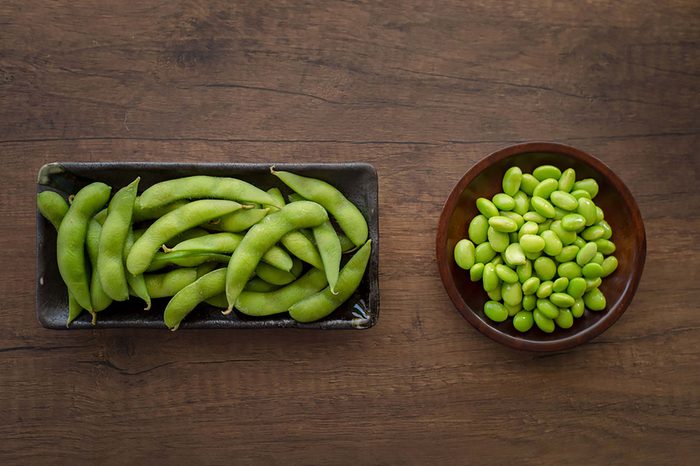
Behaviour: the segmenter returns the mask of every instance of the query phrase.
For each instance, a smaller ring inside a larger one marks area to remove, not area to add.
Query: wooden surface
[[[565,464],[692,464],[700,461],[700,252],[699,245],[700,176],[700,4],[694,0],[619,2],[462,2],[345,2],[225,1],[143,2],[10,0],[0,3],[0,216],[0,294],[0,464],[79,463],[130,464],[401,464]],[[48,331],[34,319],[35,179],[42,163],[58,161],[365,161],[376,165],[380,177],[381,241],[381,315],[377,327],[365,332],[253,331]],[[439,279],[433,253],[436,223],[444,199],[464,171],[489,152],[510,143],[529,140],[551,140],[576,145],[603,159],[628,185],[640,205],[648,235],[648,259],[638,293],[625,315],[605,334],[575,351],[546,356],[514,352],[479,335],[452,307]]]

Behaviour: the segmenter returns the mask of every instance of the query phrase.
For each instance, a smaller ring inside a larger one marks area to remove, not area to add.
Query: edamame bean
[[[530,200],[528,196],[522,191],[518,191],[513,197],[514,202],[515,206],[514,205],[513,211],[517,213],[522,216],[526,214],[529,210],[530,204]]]
[[[487,263],[484,268],[482,281],[484,290],[488,292],[500,286],[500,280],[496,272],[496,268],[495,264]]]
[[[572,327],[574,318],[570,310],[568,309],[561,309],[555,321],[558,326],[563,329],[567,329]]]
[[[508,312],[504,305],[499,302],[495,301],[487,301],[484,305],[484,314],[491,320],[495,322],[501,322],[505,321],[508,317]]]
[[[523,295],[520,283],[517,282],[513,283],[507,283],[507,282],[502,285],[501,289],[501,293],[504,303],[511,306],[515,306],[521,303]]]
[[[604,220],[604,211],[598,206],[596,206],[596,223],[600,222],[600,221]]]
[[[551,178],[543,179],[534,190],[533,193],[533,197],[540,197],[544,199],[548,199],[552,193],[558,189],[558,181]]]
[[[533,293],[532,295],[527,295],[523,297],[522,305],[524,310],[529,311],[533,311],[536,307],[536,297]]]
[[[489,200],[485,198],[478,198],[476,201],[476,206],[479,211],[483,215],[488,218],[499,215],[499,211],[497,207]]]
[[[485,264],[491,261],[496,255],[496,251],[492,247],[490,243],[486,242],[476,246],[475,251],[475,258],[477,263],[481,263]]]
[[[573,187],[575,180],[576,175],[574,169],[568,168],[562,172],[560,179],[559,177],[558,189],[564,192],[569,193]]]
[[[466,239],[462,239],[455,245],[454,252],[454,257],[455,261],[459,267],[463,269],[468,270],[474,265],[476,257],[475,256],[475,248],[474,244],[470,241]]]
[[[185,287],[195,282],[197,278],[197,268],[178,268],[167,272],[156,274],[145,274],[143,275],[147,290],[150,297],[155,298],[172,297]]]
[[[553,290],[553,282],[548,280],[549,281],[545,281],[541,282],[536,292],[537,299],[538,298],[543,299],[548,297],[552,294]]]
[[[518,242],[518,235],[516,232],[512,232],[508,234],[510,243],[513,243]]]
[[[338,236],[330,221],[325,221],[312,229],[318,250],[323,262],[324,270],[331,292],[335,293],[335,287],[337,282],[340,269],[340,264],[342,252]]]
[[[132,183],[116,192],[109,204],[107,216],[102,227],[99,245],[99,251],[97,259],[97,266],[100,282],[105,293],[116,301],[124,301],[128,299],[129,295],[128,285],[124,268],[124,260],[123,255],[125,243],[131,227],[134,203],[140,178],[136,178]]]
[[[518,233],[518,240],[522,239],[522,236],[526,234],[534,235],[538,235],[539,227],[537,223],[530,221],[528,221],[523,224]]]
[[[236,233],[245,231],[261,221],[270,212],[270,208],[242,208],[231,213],[212,219],[203,226],[210,230],[219,231],[232,232]]]
[[[580,277],[582,275],[581,268],[576,262],[571,261],[569,262],[561,263],[557,268],[557,272],[560,276],[568,278],[570,281],[574,278]]]
[[[538,213],[533,211],[530,211],[522,215],[525,221],[531,221],[539,224],[545,222],[547,219],[543,216]]]
[[[513,325],[515,329],[522,333],[529,331],[532,327],[534,322],[533,317],[531,312],[525,311],[519,311],[514,317],[513,321]]]
[[[584,303],[585,307],[593,311],[599,311],[603,310],[606,306],[606,299],[604,295],[598,288],[594,288],[586,293],[583,298]]]
[[[541,236],[545,242],[544,252],[548,255],[555,256],[562,252],[563,246],[561,241],[554,231],[550,230],[542,232]]]
[[[517,193],[520,188],[522,177],[522,172],[520,168],[516,166],[513,166],[506,171],[503,178],[502,183],[503,192],[509,196],[513,196]]]
[[[604,257],[602,253],[598,252],[596,252],[596,253],[592,259],[591,258],[591,262],[596,263],[602,265],[604,261]]]
[[[97,182],[89,185],[80,190],[75,196],[58,230],[57,245],[57,260],[59,271],[68,289],[83,309],[92,312],[93,308],[90,297],[90,292],[84,252],[88,223],[94,214],[105,205],[112,189],[105,184]]]
[[[559,315],[559,310],[557,306],[547,299],[537,299],[537,309],[546,317],[550,319],[554,319]]]
[[[585,198],[581,198],[578,202],[577,212],[584,217],[585,221],[585,226],[590,226],[596,223],[597,219],[596,207],[594,203],[590,200]]]
[[[546,333],[552,333],[555,328],[554,321],[546,317],[538,308],[533,311],[533,318],[535,323],[539,329]]]
[[[591,195],[586,191],[579,189],[580,190],[575,190],[571,192],[572,196],[573,196],[577,199],[585,198],[590,199],[591,199]]]
[[[612,229],[608,222],[604,220],[603,220],[598,223],[599,226],[603,228],[604,232],[603,236],[602,234],[602,239],[606,239],[609,240],[612,236]]]
[[[341,270],[339,276],[336,288],[337,294],[333,294],[328,287],[290,306],[289,311],[291,317],[300,322],[311,322],[327,316],[343,303],[348,300],[360,285],[370,258],[371,248],[371,240],[368,240],[350,259]]]
[[[578,214],[568,214],[561,219],[561,225],[563,229],[576,232],[584,229],[586,220],[582,215]]]
[[[276,171],[271,167],[271,173],[276,176],[297,193],[309,201],[316,202],[325,208],[335,219],[342,230],[357,247],[364,245],[368,237],[368,228],[367,223],[360,210],[339,191],[331,185],[321,180],[306,177],[283,171]]]
[[[505,265],[500,264],[495,266],[496,274],[503,282],[508,283],[518,283],[518,278],[517,274],[514,270],[509,267]]]
[[[489,226],[495,230],[499,232],[508,233],[512,232],[517,231],[517,225],[515,221],[507,217],[503,216],[493,216],[488,219]]]
[[[221,268],[210,272],[178,291],[168,303],[164,312],[164,321],[166,326],[173,331],[177,329],[185,317],[200,303],[223,292],[225,288],[226,280],[226,269]]]
[[[520,190],[526,194],[532,196],[535,189],[539,183],[539,180],[534,177],[533,175],[529,174],[523,174],[521,179],[521,183]]]
[[[509,317],[512,317],[522,310],[522,306],[521,303],[516,304],[514,305],[510,305],[506,303],[504,303],[504,307],[506,308]]]
[[[507,194],[503,193],[499,193],[494,195],[492,199],[492,203],[501,211],[511,211],[515,206],[515,202],[513,198]]]
[[[530,277],[522,283],[521,289],[524,295],[530,295],[536,293],[540,285],[540,280],[536,277]]]
[[[154,184],[143,192],[139,199],[140,209],[150,209],[166,205],[181,199],[219,199],[252,203],[278,205],[274,197],[249,183],[233,178],[229,178],[199,175],[169,180]]]
[[[557,292],[549,295],[549,300],[555,305],[560,308],[567,308],[571,307],[574,303],[576,299],[565,293]]]
[[[576,256],[576,260],[577,264],[583,267],[591,261],[598,251],[597,250],[597,245],[592,242],[588,242],[584,247],[580,249]]]
[[[606,277],[613,273],[617,269],[618,265],[618,261],[616,257],[611,255],[604,259],[601,265],[602,269],[602,277]]]
[[[126,264],[129,272],[135,275],[146,271],[159,248],[171,238],[182,232],[222,215],[240,209],[241,205],[236,202],[223,200],[200,200],[191,202],[165,215],[154,222],[134,244],[127,258]]]
[[[564,216],[568,214],[569,212],[560,208],[555,206],[554,208],[555,214],[553,220],[561,220]]]
[[[517,266],[516,271],[518,278],[521,283],[528,279],[532,276],[532,263],[530,260],[526,260],[525,263]]]
[[[542,251],[539,251],[534,253],[530,252],[525,252],[525,255],[528,260],[533,261],[535,260],[542,255]]]
[[[525,234],[520,238],[519,242],[524,252],[529,253],[535,253],[539,252],[543,250],[545,246],[545,241],[541,236],[529,234]]]
[[[504,253],[506,263],[511,266],[518,266],[522,265],[526,263],[526,259],[522,248],[518,242],[509,245],[506,249]]]
[[[574,245],[569,245],[562,248],[562,250],[555,258],[557,262],[566,262],[571,261],[575,259],[580,249]]]
[[[582,273],[585,278],[593,279],[598,278],[603,276],[603,270],[601,265],[592,262],[587,264],[582,267]]]
[[[598,251],[605,255],[609,255],[615,252],[616,248],[615,244],[611,241],[602,238],[594,241],[597,246]]]
[[[560,277],[553,281],[553,292],[558,293],[565,292],[569,284],[569,279],[565,277]],[[567,307],[569,306],[564,306]]]
[[[577,298],[579,299],[576,299],[574,304],[571,308],[572,317],[579,318],[584,314],[585,309],[584,302],[582,298]]]
[[[599,225],[593,225],[582,231],[581,236],[587,241],[594,241],[598,239],[602,238],[605,233],[605,231],[603,227]]]
[[[311,269],[307,273],[288,285],[275,291],[269,292],[263,292],[243,291],[238,298],[235,307],[244,314],[254,316],[266,316],[285,312],[294,304],[320,291],[328,284],[324,272],[317,269]]]
[[[502,299],[501,288],[501,284],[499,280],[499,286],[494,289],[487,292],[489,299],[500,302]]]
[[[489,242],[494,251],[499,252],[504,252],[510,242],[509,237],[507,233],[497,231],[492,226],[490,226],[487,234]]]
[[[575,211],[579,204],[577,199],[572,195],[564,191],[556,190],[551,193],[550,198],[551,203],[556,206],[566,211]]]
[[[571,243],[579,248],[579,249],[586,245],[586,241],[582,238],[577,236],[573,243]]]
[[[595,198],[598,193],[599,189],[597,182],[593,178],[588,178],[575,182],[572,188],[574,190],[584,190],[590,194],[591,199]]]
[[[543,281],[550,280],[555,276],[557,269],[556,265],[553,260],[547,257],[542,256],[538,258],[534,261],[534,267],[535,273],[538,278]]]
[[[506,217],[514,221],[515,221],[517,229],[519,229],[523,226],[524,222],[524,220],[522,216],[514,212],[508,211],[503,211],[505,212],[500,212],[501,216]]]
[[[476,215],[472,220],[469,225],[468,230],[468,236],[471,241],[476,245],[482,244],[488,240],[487,236],[489,225],[488,219],[483,215]]]
[[[481,280],[483,276],[484,267],[485,267],[483,263],[476,263],[469,269],[470,277],[471,281],[475,282]]]
[[[585,279],[586,285],[586,292],[587,292],[599,287],[602,283],[602,279],[599,277],[595,278],[587,278]]]
[[[299,201],[288,204],[278,211],[268,215],[265,219],[251,228],[233,253],[227,269],[226,286],[226,291],[229,307],[225,312],[230,314],[238,296],[248,280],[252,275],[263,254],[283,236],[289,232],[300,228],[315,227],[328,220],[328,216],[325,209],[317,203],[308,201]]]
[[[562,174],[560,169],[552,165],[541,165],[533,170],[533,176],[540,181],[550,178],[557,180],[559,180]]]
[[[554,206],[544,198],[536,196],[531,197],[531,206],[537,213],[546,218],[554,218],[555,214]]]

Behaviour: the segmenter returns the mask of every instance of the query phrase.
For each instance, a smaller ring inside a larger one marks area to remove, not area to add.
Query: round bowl
[[[459,311],[477,330],[494,340],[512,348],[533,351],[561,351],[581,344],[600,334],[617,321],[630,303],[637,288],[644,266],[646,251],[646,236],[639,208],[629,190],[617,175],[600,160],[578,149],[561,144],[536,142],[514,145],[494,152],[469,169],[453,189],[446,201],[440,217],[436,240],[437,261],[442,281],[451,300]],[[594,312],[589,310],[568,329],[556,328],[552,334],[544,333],[535,326],[527,332],[521,333],[514,328],[510,318],[502,323],[493,322],[483,314],[483,305],[489,299],[480,282],[471,282],[468,272],[458,267],[454,261],[453,250],[456,243],[467,236],[467,225],[478,212],[474,203],[478,197],[491,197],[502,190],[501,181],[506,169],[517,165],[525,172],[530,172],[541,164],[552,164],[563,170],[570,167],[576,170],[576,179],[595,178],[600,188],[594,202],[604,210],[606,221],[611,225],[619,264],[618,269],[604,280],[600,288],[608,301],[604,311]]]

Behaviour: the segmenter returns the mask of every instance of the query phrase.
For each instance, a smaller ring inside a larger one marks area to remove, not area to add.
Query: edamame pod
[[[111,191],[110,187],[103,183],[96,182],[85,187],[76,194],[58,230],[57,247],[57,261],[60,274],[69,290],[80,305],[85,309],[92,312],[93,308],[90,297],[90,291],[84,251],[88,224],[93,215],[104,206],[108,199]]]
[[[242,291],[236,302],[236,308],[244,314],[252,316],[266,316],[285,312],[294,304],[322,290],[327,284],[325,273],[322,271],[314,268],[298,279],[286,286],[275,291],[269,292]]]
[[[226,280],[226,269],[221,268],[210,272],[178,291],[168,303],[164,312],[164,321],[166,326],[173,331],[177,329],[185,317],[200,303],[223,292],[225,288]]]
[[[134,223],[137,223],[148,220],[153,220],[159,218],[168,213],[184,205],[189,201],[185,200],[179,200],[168,204],[160,205],[147,209],[142,207],[140,201],[140,197],[137,197],[134,204],[132,219]]]
[[[153,185],[144,191],[139,198],[139,209],[151,209],[184,199],[218,199],[248,203],[268,204],[277,206],[277,201],[273,196],[247,182],[234,178],[197,175],[164,181]]]
[[[102,227],[97,220],[94,218],[90,220],[86,234],[86,247],[90,263],[92,270],[92,274],[90,278],[90,297],[92,305],[91,313],[93,317],[93,323],[96,319],[96,313],[106,309],[113,301],[111,297],[106,294],[102,287],[98,267],[99,245]]]
[[[276,171],[271,167],[271,173],[276,176],[288,186],[309,201],[313,201],[324,207],[336,220],[341,229],[356,246],[362,246],[368,239],[368,228],[366,220],[358,208],[333,186],[323,181],[294,174],[289,172]]]
[[[226,264],[230,261],[230,256],[226,255],[208,252],[190,251],[180,251],[167,253],[161,252],[157,252],[154,256],[146,271],[147,272],[154,272],[169,266],[175,265],[181,267],[195,267],[208,262],[213,262],[222,264]]]
[[[290,253],[305,262],[310,264],[315,268],[323,270],[324,267],[322,259],[315,244],[305,234],[300,231],[293,231],[288,233],[281,238],[281,242]]]
[[[337,282],[340,268],[340,264],[342,252],[338,235],[329,221],[325,221],[312,229],[316,244],[323,263],[324,269],[328,283],[331,292],[335,293],[335,286]]]
[[[280,286],[288,284],[296,280],[301,273],[303,267],[300,260],[296,260],[295,264],[291,271],[283,271],[263,262],[259,263],[255,270],[255,274],[263,280],[271,284]]]
[[[251,208],[249,209],[241,209],[225,215],[216,218],[211,220],[203,226],[210,230],[230,232],[236,233],[245,231],[261,221],[270,212],[270,208]]]
[[[149,310],[151,307],[151,298],[146,286],[143,274],[133,275],[129,273],[125,273],[126,278],[130,292],[130,293],[143,300],[146,306],[145,306],[144,310]],[[125,241],[122,261],[127,257],[132,247],[135,240],[135,235],[132,229],[130,227]]]
[[[63,219],[69,208],[68,204],[62,196],[55,192],[51,191],[44,191],[37,194],[37,207],[41,214],[58,230]]]
[[[160,274],[143,274],[144,281],[149,294],[152,298],[172,297],[185,287],[195,282],[198,277],[198,273],[197,268],[179,268]]]
[[[326,317],[352,296],[362,281],[371,253],[371,240],[368,240],[353,256],[345,265],[340,272],[336,289],[337,294],[333,294],[328,287],[290,306],[289,311],[291,317],[300,322],[311,322]]]
[[[236,202],[225,200],[201,200],[191,202],[165,215],[153,223],[133,245],[126,262],[128,271],[135,275],[147,270],[158,249],[171,238],[187,230],[217,217],[240,209],[241,205]]]

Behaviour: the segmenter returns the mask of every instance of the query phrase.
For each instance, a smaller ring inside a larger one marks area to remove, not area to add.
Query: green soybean
[[[508,233],[517,231],[517,225],[515,221],[507,217],[498,215],[498,216],[489,217],[488,221],[489,225],[495,230],[499,232]]]
[[[592,178],[588,178],[575,182],[572,188],[574,190],[582,190],[588,192],[590,195],[591,199],[595,198],[599,191],[599,187],[596,181]]]
[[[512,317],[522,310],[522,306],[521,303],[513,304],[515,305],[510,305],[504,302],[504,307],[506,308],[509,317]]]
[[[524,252],[534,253],[539,252],[543,250],[545,246],[545,240],[541,237],[537,235],[525,234],[520,238],[519,242]]]
[[[577,298],[575,301],[574,305],[572,305],[571,310],[572,316],[576,318],[579,318],[584,314],[585,308],[584,302],[582,298]]]
[[[84,251],[88,224],[93,215],[104,206],[108,199],[111,191],[110,187],[103,183],[96,182],[84,187],[75,195],[74,199],[60,225],[57,238],[57,260],[59,272],[67,287],[81,307],[89,311],[93,310],[90,297],[90,291]]]
[[[524,310],[529,311],[531,311],[536,308],[536,303],[537,297],[533,294],[529,295],[527,295],[523,296],[522,306]]]
[[[534,222],[539,224],[544,222],[548,219],[547,218],[534,211],[530,211],[522,215],[524,219],[524,220]]]
[[[597,245],[592,242],[588,242],[584,247],[580,249],[576,256],[576,260],[577,264],[583,267],[591,261],[598,251],[597,250]]]
[[[593,289],[597,288],[602,284],[602,280],[600,276],[595,278],[587,278],[585,279],[586,283],[586,292],[590,291]]]
[[[520,240],[523,235],[527,234],[534,235],[538,234],[539,228],[537,223],[530,221],[526,221],[519,230],[518,235],[518,240]]]
[[[559,315],[559,310],[557,306],[553,304],[550,300],[546,299],[537,299],[537,309],[546,317],[550,319],[554,319]]]
[[[547,231],[542,232],[541,236],[545,242],[544,253],[550,256],[555,256],[562,252],[563,246],[561,241],[554,231],[550,230],[545,230]]]
[[[516,243],[509,244],[504,253],[506,263],[511,266],[519,266],[525,264],[527,260],[525,257],[524,252],[520,244],[516,242]]]
[[[520,168],[516,166],[513,166],[506,171],[502,180],[502,188],[504,193],[510,196],[514,196],[520,188],[521,183],[523,174]]]
[[[603,238],[605,231],[603,227],[599,225],[593,225],[587,228],[581,232],[581,236],[587,241],[594,241],[598,239]]]
[[[572,196],[573,196],[577,199],[585,198],[590,199],[591,199],[591,195],[586,191],[579,189],[580,190],[575,190],[571,192]]]
[[[541,181],[550,178],[557,180],[561,177],[561,170],[555,166],[551,165],[541,165],[533,170],[533,176],[537,179]]]
[[[578,202],[577,212],[585,219],[585,226],[591,226],[597,222],[597,213],[595,204],[590,200],[585,198],[581,198]]]
[[[604,220],[604,211],[598,206],[596,206],[596,223],[601,221]]]
[[[554,206],[558,207],[566,211],[573,211],[577,209],[578,205],[578,200],[573,196],[567,192],[558,190],[552,192],[550,196],[550,200]]]
[[[502,211],[504,212],[500,212],[501,216],[508,218],[512,220],[516,223],[516,231],[520,229],[523,225],[525,221],[524,220],[522,216],[514,212],[508,211]]]
[[[604,259],[601,265],[602,269],[602,277],[606,277],[613,273],[617,269],[618,265],[618,259],[614,256],[609,256]]]
[[[504,252],[510,242],[508,234],[503,232],[498,231],[490,226],[487,234],[489,242],[494,251],[499,252]]]
[[[501,289],[501,293],[504,303],[508,305],[513,306],[520,304],[522,300],[523,295],[521,286],[519,282],[511,283],[507,283],[507,282],[502,285]]]
[[[469,225],[468,230],[468,236],[471,241],[476,245],[482,244],[488,240],[487,236],[489,225],[488,218],[483,215],[476,215],[472,220]]]
[[[582,276],[581,267],[575,262],[571,261],[569,262],[561,263],[557,268],[557,272],[560,276],[568,278],[570,280],[574,278]]]
[[[537,298],[543,299],[549,297],[553,292],[553,282],[549,280],[545,281],[542,281],[537,289],[536,294]]]
[[[563,192],[569,193],[573,187],[575,182],[576,174],[574,168],[568,168],[562,172],[560,179],[559,177],[558,189]]]
[[[555,320],[556,323],[560,328],[565,329],[571,328],[573,326],[574,320],[572,313],[569,309],[561,309],[558,315]]]
[[[286,286],[277,290],[269,292],[242,291],[236,302],[236,309],[244,314],[252,316],[266,316],[285,312],[294,304],[322,290],[327,284],[327,280],[323,271],[316,269],[311,269],[307,273]]]
[[[292,318],[300,322],[311,322],[327,316],[350,298],[360,285],[370,258],[371,248],[371,240],[368,240],[350,259],[340,271],[335,294],[328,287],[295,303],[288,309]]]
[[[534,323],[533,317],[531,312],[525,311],[520,311],[514,316],[513,321],[513,325],[515,329],[522,333],[529,331],[532,327]]]
[[[167,272],[156,274],[144,274],[143,277],[150,297],[155,298],[172,297],[185,287],[195,282],[198,277],[197,268],[178,268]]]
[[[565,277],[560,277],[553,281],[553,292],[558,293],[564,292],[567,288],[569,284],[569,279]]]
[[[580,249],[574,245],[569,245],[562,248],[561,252],[554,257],[557,262],[566,262],[571,261],[575,259]]]
[[[499,281],[499,286],[493,289],[494,290],[487,291],[487,296],[488,294],[489,299],[500,302],[502,299],[501,288],[501,284]]]
[[[516,272],[519,280],[522,284],[526,280],[532,277],[532,263],[530,260],[526,260],[523,264],[516,266]]]
[[[495,322],[501,322],[505,321],[508,317],[508,312],[504,305],[499,302],[491,300],[492,301],[487,301],[484,305],[484,314],[491,320]]]
[[[526,214],[529,210],[530,204],[530,199],[523,191],[518,191],[513,197],[514,202],[514,206],[513,211],[521,216]]]
[[[586,293],[583,297],[585,307],[593,311],[599,311],[603,310],[606,306],[606,299],[604,295],[598,288],[594,288]]]
[[[474,244],[470,241],[466,239],[462,239],[455,245],[454,252],[454,258],[457,265],[463,269],[468,270],[474,265],[476,259],[475,252],[475,248]]]
[[[551,280],[555,275],[557,270],[557,266],[553,260],[547,257],[542,256],[538,258],[534,261],[534,269],[537,276],[543,281],[547,280]]]
[[[475,282],[481,280],[483,276],[483,272],[485,267],[483,263],[476,263],[469,269],[470,279],[471,281]]]
[[[576,299],[565,293],[557,292],[549,295],[549,300],[555,305],[560,308],[567,308],[571,307],[574,303]]]
[[[526,195],[532,196],[534,190],[537,186],[540,181],[531,174],[524,174],[522,175],[520,188]]]
[[[481,263],[485,264],[489,262],[496,256],[496,252],[493,248],[490,243],[486,242],[478,245],[475,249],[475,259],[477,263]]]
[[[558,183],[556,179],[548,178],[541,181],[533,191],[533,197],[540,197],[544,199],[548,199],[552,193],[558,189]]]
[[[612,236],[612,229],[608,222],[604,220],[601,220],[598,224],[599,226],[603,228],[604,232],[602,239],[606,239],[609,240]]]
[[[582,215],[573,213],[564,216],[561,220],[561,225],[564,230],[577,232],[583,230],[585,227],[586,220]]]
[[[550,229],[555,232],[561,241],[563,245],[571,245],[576,240],[577,236],[576,232],[572,231],[565,230],[561,225],[561,220],[555,220],[550,224]]]
[[[476,206],[479,211],[483,215],[488,218],[499,215],[499,211],[497,207],[489,200],[483,197],[476,200]]]
[[[512,210],[515,206],[515,202],[513,198],[507,194],[503,193],[498,193],[492,197],[492,202],[499,210],[504,211],[508,211]]]
[[[536,277],[530,277],[523,282],[521,288],[524,295],[531,295],[535,293],[538,289],[540,285],[540,280]]]
[[[567,294],[571,296],[575,299],[582,297],[586,290],[586,280],[581,277],[577,277],[570,279],[566,290]]]
[[[484,268],[482,281],[484,290],[487,292],[499,287],[500,280],[496,272],[496,268],[495,264],[487,263]]]
[[[602,239],[595,240],[595,244],[597,245],[598,251],[605,255],[610,255],[616,251],[616,247],[613,242],[606,239]]]
[[[546,218],[553,218],[555,215],[555,211],[554,207],[550,202],[543,198],[534,195],[531,199],[531,206],[537,213]]]
[[[598,252],[596,252],[596,253],[592,259],[591,258],[591,262],[596,263],[602,265],[604,261],[604,257],[602,253]]]
[[[546,333],[551,333],[555,330],[555,325],[553,320],[546,317],[538,308],[533,311],[533,318],[535,323],[539,329]]]
[[[577,236],[573,243],[571,243],[579,248],[579,249],[586,245],[586,241],[582,238]]]
[[[499,264],[495,266],[496,273],[501,280],[506,283],[518,283],[518,278],[517,273],[512,269],[506,265]]]
[[[594,263],[588,263],[582,267],[582,274],[585,278],[592,279],[602,277],[603,273],[603,269],[601,265]]]

